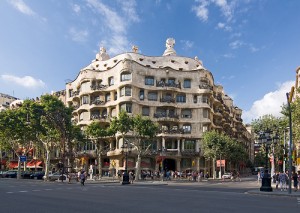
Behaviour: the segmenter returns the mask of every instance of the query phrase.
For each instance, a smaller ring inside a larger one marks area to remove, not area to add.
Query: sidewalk
[[[292,187],[291,194],[289,194],[289,189],[281,191],[281,189],[280,188],[276,189],[276,185],[272,183],[272,187],[273,191],[271,192],[260,191],[260,187],[258,185],[258,189],[254,190],[251,190],[246,193],[251,194],[264,195],[277,196],[281,196],[296,197],[300,197],[300,190],[295,191],[293,185]]]

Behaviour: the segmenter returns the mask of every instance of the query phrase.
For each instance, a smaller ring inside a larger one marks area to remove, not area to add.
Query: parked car
[[[31,174],[33,173],[30,171],[22,171],[21,173],[21,177],[24,179],[29,179]]]
[[[17,172],[19,171],[15,170],[10,170],[6,172],[5,177],[8,178],[16,178],[17,176]]]
[[[62,175],[60,172],[56,172],[56,173],[49,174],[49,181],[54,181],[60,179],[58,180],[62,180],[62,179],[63,178],[63,180],[65,180],[67,179],[67,175],[65,174],[63,174],[63,176],[62,178]],[[45,179],[45,175],[43,178]]]
[[[36,172],[35,172],[30,175],[30,179],[43,179],[43,178],[45,174],[45,172],[43,171],[38,171]]]
[[[0,171],[0,178],[4,178],[7,172],[8,171]]]
[[[222,175],[222,179],[231,179],[232,176],[231,173],[225,173]]]

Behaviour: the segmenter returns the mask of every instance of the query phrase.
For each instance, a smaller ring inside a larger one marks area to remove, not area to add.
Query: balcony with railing
[[[91,90],[103,90],[109,87],[108,85],[98,84],[93,84],[90,86]]]
[[[79,95],[80,93],[80,91],[70,91],[69,94],[70,97],[74,97]]]
[[[173,103],[175,103],[176,100],[174,100],[176,99],[170,96],[165,96],[161,98],[160,97],[160,102]]]
[[[156,112],[158,113],[154,113],[154,118],[172,118],[179,119],[179,115],[178,115],[174,113],[160,112]]]
[[[92,104],[97,105],[103,105],[107,102],[97,99],[93,99],[92,101],[91,99],[90,105],[94,105]]]
[[[160,81],[156,81],[156,87],[166,87],[179,88],[179,89],[181,88],[181,84],[180,83],[170,82]]]

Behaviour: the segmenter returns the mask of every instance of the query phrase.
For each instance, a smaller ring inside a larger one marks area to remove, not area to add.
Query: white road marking
[[[21,193],[25,193],[29,191],[27,191],[18,191]]]
[[[31,190],[34,192],[40,191],[42,190]]]
[[[13,194],[15,192],[5,192],[9,194]]]
[[[44,190],[49,191],[54,190],[52,189],[46,189]]]

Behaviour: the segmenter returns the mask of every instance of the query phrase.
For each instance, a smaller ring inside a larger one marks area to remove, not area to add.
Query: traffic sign
[[[26,162],[27,161],[27,157],[25,156],[20,156],[20,162]]]

